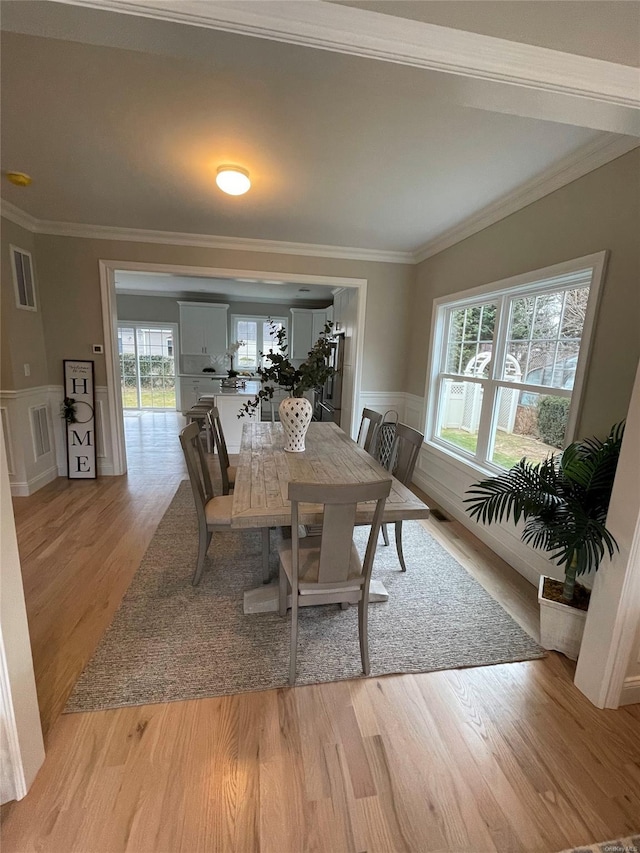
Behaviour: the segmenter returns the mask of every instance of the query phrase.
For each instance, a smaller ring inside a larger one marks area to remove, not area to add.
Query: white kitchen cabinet
[[[201,396],[216,394],[220,385],[218,381],[203,374],[202,377],[192,377],[180,376],[180,402],[179,409],[183,414],[196,404]]]
[[[313,346],[323,331],[327,320],[327,314],[326,310],[314,310],[312,313],[313,318],[312,327],[312,331],[311,346]]]
[[[230,393],[216,396],[215,403],[219,413],[227,447],[229,453],[238,453],[240,449],[243,426],[253,420],[259,420],[260,407],[250,415],[246,415],[242,418],[238,418],[238,414],[243,403],[253,395],[244,393],[236,394]]]
[[[313,312],[308,309],[291,309],[292,320],[291,323],[291,346],[290,357],[294,360],[305,360],[312,345],[313,319]]]
[[[223,354],[227,348],[227,331],[228,323],[227,319],[228,305],[207,303],[179,302],[180,312],[180,350],[182,355],[201,355],[218,356]]]
[[[328,319],[328,309],[300,309],[294,308],[290,310],[292,315],[291,334],[291,358],[295,360],[304,360],[322,332]],[[331,318],[333,315],[333,310],[331,305]]]

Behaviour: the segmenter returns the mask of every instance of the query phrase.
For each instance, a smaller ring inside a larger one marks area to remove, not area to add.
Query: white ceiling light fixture
[[[221,165],[217,170],[216,183],[221,190],[226,193],[235,196],[244,194],[250,189],[251,183],[248,171],[240,167],[232,165]]]

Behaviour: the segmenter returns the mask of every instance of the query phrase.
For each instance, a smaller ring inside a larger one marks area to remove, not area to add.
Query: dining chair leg
[[[203,528],[199,532],[199,544],[197,562],[193,577],[192,578],[192,585],[197,586],[201,580],[204,564],[204,560],[212,538],[212,532]]]
[[[270,551],[270,529],[266,527],[262,529],[262,556],[263,578],[263,583],[268,585],[270,578],[270,567],[269,563]]]
[[[402,521],[397,521],[395,524],[395,535],[397,552],[402,572],[406,572],[406,565],[403,554],[402,541]]]
[[[359,637],[361,657],[363,673],[368,676],[370,672],[370,667],[368,647],[368,597],[365,601],[364,595],[359,601],[358,610]]]
[[[389,547],[389,540],[387,524],[383,524],[381,527],[381,530],[383,538],[384,544]]]
[[[289,685],[293,686],[295,684],[296,674],[297,648],[298,611],[298,596],[297,591],[292,588],[291,599],[292,603],[291,610],[291,637],[290,658],[289,681]]]
[[[287,608],[288,579],[284,570],[281,565],[279,572],[279,615],[282,617],[286,616]]]

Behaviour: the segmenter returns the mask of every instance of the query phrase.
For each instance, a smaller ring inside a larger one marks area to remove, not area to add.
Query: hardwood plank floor
[[[4,853],[76,851],[80,853],[207,851],[336,851],[470,851],[551,853],[566,847],[627,835],[640,828],[640,705],[605,712],[592,707],[572,684],[574,665],[554,653],[544,660],[457,671],[367,679],[184,702],[61,716],[68,694],[110,620],[184,472],[177,439],[177,415],[127,417],[129,476],[88,482],[57,480],[30,498],[15,499],[16,517],[39,696],[48,758],[27,798],[3,808],[2,847]],[[456,523],[427,520],[426,526],[532,634],[537,630],[536,590]]]

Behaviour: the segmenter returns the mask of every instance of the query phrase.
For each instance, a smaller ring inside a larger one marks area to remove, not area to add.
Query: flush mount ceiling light
[[[241,195],[247,192],[250,188],[251,184],[248,171],[240,167],[232,165],[224,165],[217,168],[216,182],[219,188],[224,192],[231,195]]]
[[[29,186],[32,182],[32,178],[28,175],[26,173],[14,171],[6,171],[4,174],[8,181],[17,186],[24,187]]]

